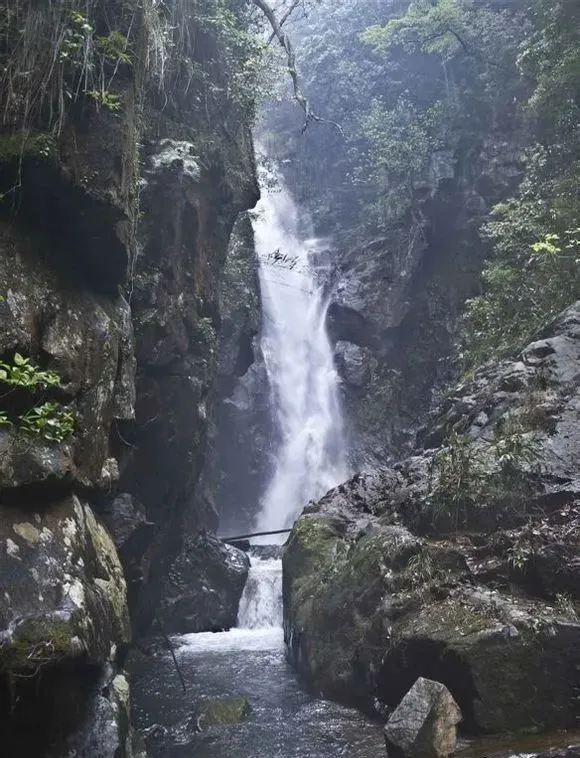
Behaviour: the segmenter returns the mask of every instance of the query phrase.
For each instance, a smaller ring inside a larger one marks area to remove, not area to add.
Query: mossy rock
[[[21,133],[0,134],[0,162],[7,162],[16,160],[20,160],[25,157],[35,157],[47,160],[55,159],[57,154],[57,148],[56,141],[52,135],[47,133],[39,132],[40,133],[26,135]]]
[[[197,718],[197,723],[200,729],[204,729],[211,726],[240,723],[248,719],[252,710],[249,702],[246,698],[240,697],[232,697],[230,698],[222,698],[205,701],[200,707]]]
[[[70,496],[33,515],[15,508],[0,508],[0,669],[9,673],[32,673],[43,667],[58,664],[68,659],[83,659],[91,663],[102,664],[110,659],[112,645],[121,646],[130,640],[130,631],[124,575],[114,544],[89,507],[74,496]]]

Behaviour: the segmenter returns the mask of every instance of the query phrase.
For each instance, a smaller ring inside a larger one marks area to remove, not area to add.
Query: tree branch
[[[260,9],[268,21],[272,29],[273,38],[276,38],[286,54],[287,64],[287,69],[292,81],[294,96],[295,100],[305,113],[305,121],[301,131],[304,132],[311,121],[328,123],[337,128],[339,132],[343,135],[343,131],[340,125],[335,122],[317,115],[312,109],[308,100],[303,93],[301,88],[299,75],[296,68],[295,53],[290,38],[285,33],[282,28],[282,23],[286,21],[293,9],[299,4],[300,0],[295,1],[283,18],[282,22],[278,21],[274,11],[266,0],[252,0],[253,4]]]
[[[287,10],[278,23],[280,30],[288,20],[296,8],[301,4],[302,0],[295,0],[292,4]],[[271,36],[269,37],[268,44],[270,45],[276,37],[276,33],[272,32]]]

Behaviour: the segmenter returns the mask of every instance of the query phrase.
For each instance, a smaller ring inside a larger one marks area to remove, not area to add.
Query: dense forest
[[[326,122],[311,125],[306,135],[301,132],[301,113],[290,103],[267,108],[263,128],[277,155],[293,164],[287,171],[299,173],[293,182],[323,232],[338,228],[349,241],[377,235],[409,218],[421,225],[421,201],[435,176],[444,176],[450,162],[458,164],[465,183],[469,183],[470,157],[484,142],[490,164],[506,142],[513,151],[513,173],[510,190],[481,218],[480,231],[489,248],[480,294],[469,301],[459,337],[461,359],[466,369],[516,350],[556,313],[578,296],[579,49],[580,8],[571,0],[556,3],[504,2],[371,2],[317,3],[288,32],[295,35],[304,91]]]

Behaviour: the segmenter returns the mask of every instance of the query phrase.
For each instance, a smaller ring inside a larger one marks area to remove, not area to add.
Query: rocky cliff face
[[[579,537],[580,532],[577,467],[580,307],[578,303],[565,312],[514,361],[479,369],[471,382],[454,387],[422,432],[412,455],[390,469],[357,476],[308,508],[294,526],[284,557],[285,637],[295,665],[316,690],[370,709],[395,707],[419,675],[445,683],[461,707],[466,730],[493,732],[575,725],[580,713]]]
[[[431,156],[430,170],[416,186],[412,210],[386,233],[339,254],[329,310],[328,329],[336,342],[336,365],[343,380],[345,408],[351,431],[352,457],[359,467],[375,463],[386,455],[397,456],[408,450],[433,400],[434,394],[458,374],[452,355],[458,320],[467,298],[475,292],[487,247],[478,230],[493,204],[513,190],[520,176],[516,134],[504,142],[501,135],[481,143],[466,156],[460,148]],[[340,232],[336,243],[341,244]]]
[[[210,81],[227,75],[208,52],[219,49],[219,37],[200,27],[198,18],[181,3],[95,3],[78,4],[8,3],[2,18],[2,126],[0,138],[0,360],[0,537],[0,720],[4,749],[10,754],[121,757],[132,755],[128,682],[122,668],[131,636],[150,625],[169,566],[181,547],[184,524],[193,534],[215,525],[215,514],[194,498],[205,442],[207,396],[215,368],[216,336],[220,328],[218,283],[235,217],[257,200],[252,147],[244,115],[224,101],[199,106],[204,84],[188,74],[188,67],[203,66]]]
[[[235,228],[222,281],[220,296],[223,325],[218,346],[218,374],[211,397],[211,415],[210,438],[206,467],[203,474],[203,494],[215,504],[220,520],[220,533],[226,536],[234,536],[247,531],[257,511],[259,496],[264,490],[270,468],[269,451],[269,433],[272,425],[270,390],[259,342],[259,333],[261,321],[259,284],[252,226],[250,217],[242,217]]]

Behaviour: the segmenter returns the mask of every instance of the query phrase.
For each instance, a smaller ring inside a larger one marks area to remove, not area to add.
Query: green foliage
[[[129,46],[129,41],[126,36],[122,34],[117,30],[111,30],[107,36],[97,36],[94,40],[95,47],[105,60],[120,63],[128,66],[132,65],[132,57]]]
[[[435,2],[428,0],[416,0],[411,2],[404,14],[392,19],[384,26],[374,25],[365,30],[361,36],[362,40],[373,47],[377,52],[388,53],[393,46],[400,46],[408,53],[420,52],[437,53],[450,57],[461,44],[456,35],[465,27],[464,15],[469,6],[462,0],[439,0]]]
[[[173,107],[192,115],[199,127],[204,127],[214,140],[219,139],[225,131],[230,140],[253,119],[264,73],[262,65],[265,45],[261,38],[252,32],[249,10],[251,3],[239,0],[198,0],[194,4],[188,0],[175,0],[160,5],[147,13],[150,43],[148,47],[149,66],[153,68],[158,82],[160,103],[165,107]]]
[[[466,366],[473,366],[490,359],[509,355],[522,348],[550,319],[580,296],[580,206],[577,189],[580,179],[580,105],[577,95],[580,88],[580,5],[573,0],[554,3],[538,0],[532,13],[535,26],[522,42],[519,49],[518,64],[523,76],[534,84],[528,103],[527,113],[542,144],[530,152],[524,180],[517,195],[507,202],[496,206],[492,218],[484,229],[493,244],[493,254],[483,272],[483,293],[468,303],[461,336],[461,351]]]
[[[516,105],[523,84],[516,66],[518,46],[528,26],[519,11],[460,0],[352,0],[345,4],[322,0],[293,35],[297,42],[297,61],[309,61],[301,70],[305,92],[319,113],[340,124],[345,136],[328,127],[319,126],[303,137],[293,125],[288,106],[272,108],[266,122],[268,144],[289,162],[282,164],[290,182],[314,212],[315,223],[324,233],[338,227],[343,235],[349,231],[354,243],[363,235],[389,231],[408,211],[417,219],[420,215],[415,191],[431,184],[436,176],[440,150],[460,173],[464,154],[485,135],[497,129],[499,112],[516,128],[519,118]]]
[[[555,600],[555,605],[558,612],[563,616],[574,621],[580,620],[576,605],[573,599],[570,595],[563,593],[557,593]]]
[[[33,408],[19,418],[18,425],[26,432],[39,436],[48,441],[61,443],[74,432],[75,424],[75,418],[72,412],[61,407],[58,403],[47,402]]]
[[[456,530],[470,525],[477,516],[477,512],[485,509],[499,514],[500,510],[507,510],[508,514],[517,514],[525,508],[527,488],[526,483],[527,474],[538,472],[539,451],[538,442],[533,432],[526,431],[519,419],[504,415],[494,430],[494,439],[489,447],[473,441],[469,436],[452,433],[447,437],[445,445],[437,452],[432,461],[429,499],[435,525],[448,524]]]
[[[497,209],[494,221],[487,228],[497,235],[496,254],[487,264],[482,274],[484,291],[481,295],[468,301],[462,324],[461,343],[461,356],[467,369],[489,360],[508,356],[523,348],[547,322],[580,296],[580,228],[566,230],[560,234],[550,233],[532,244],[526,244],[518,236],[518,230],[522,230],[525,236],[533,226],[533,218],[528,217],[528,224],[519,213],[524,209],[516,201]]]
[[[535,555],[535,550],[533,546],[529,541],[523,540],[519,540],[508,549],[508,564],[513,568],[523,573],[526,572]]]
[[[428,583],[433,580],[437,573],[437,570],[433,558],[426,549],[421,548],[418,552],[411,556],[407,564],[407,572],[410,578],[412,586],[419,586]]]
[[[31,406],[27,411],[12,418],[6,410],[0,410],[0,427],[8,428],[14,427],[28,434],[38,436],[47,441],[58,443],[62,442],[74,432],[75,424],[75,417],[73,412],[65,408],[59,403],[50,401],[34,404],[34,399],[38,394],[51,388],[60,387],[61,379],[57,373],[49,370],[42,370],[35,366],[30,359],[16,352],[12,363],[0,361],[0,386],[5,386],[9,389],[0,398],[9,399],[10,393],[16,390],[23,390],[30,394]]]
[[[55,386],[60,386],[60,377],[55,372],[49,371],[43,371],[34,366],[29,359],[16,352],[14,358],[12,365],[0,360],[0,382],[7,385],[28,388]]]
[[[445,116],[442,102],[436,102],[425,108],[418,108],[406,95],[402,95],[391,108],[381,99],[373,99],[368,112],[361,119],[361,132],[369,144],[369,150],[361,155],[360,165],[355,172],[355,183],[368,182],[370,178],[381,190],[375,208],[376,219],[379,226],[391,220],[412,203],[412,195],[416,181],[424,179],[433,153],[443,147],[442,128]]]
[[[433,460],[431,470],[430,500],[433,511],[434,522],[450,519],[456,529],[467,522],[470,510],[478,506],[485,475],[480,453],[469,437],[453,433],[448,436],[445,446],[438,451]]]
[[[45,132],[57,134],[62,130],[68,109],[72,103],[87,96],[110,110],[118,111],[118,105],[110,91],[113,81],[126,73],[126,68],[133,65],[134,54],[129,36],[137,31],[136,17],[143,7],[149,7],[156,0],[137,0],[133,2],[121,2],[105,12],[100,0],[48,0],[40,4],[34,0],[7,0],[0,16],[0,105],[4,122],[12,129],[26,134],[32,129],[41,129]]]
[[[120,96],[106,90],[90,90],[85,93],[89,98],[93,99],[98,105],[114,113],[117,113],[121,111],[122,103]]]

